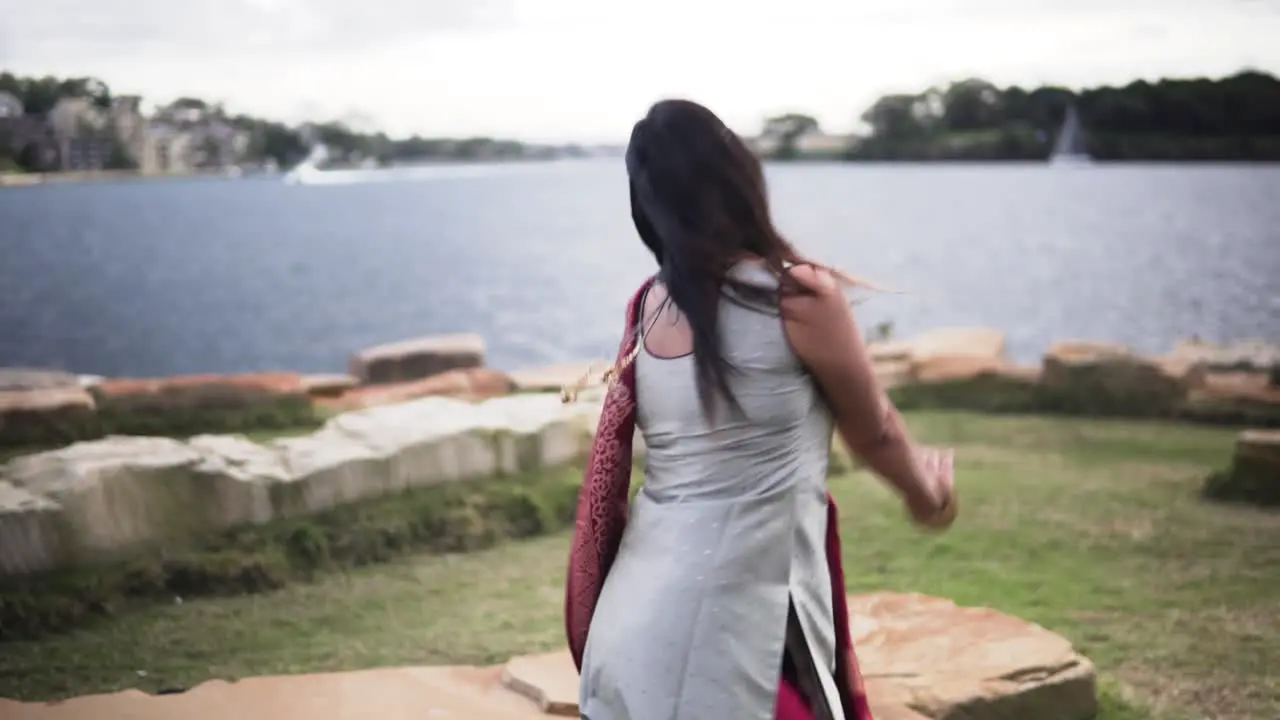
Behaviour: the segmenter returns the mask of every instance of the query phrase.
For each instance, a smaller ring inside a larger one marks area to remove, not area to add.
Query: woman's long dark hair
[[[807,292],[790,278],[789,265],[805,262],[776,229],[771,217],[762,165],[746,144],[707,108],[688,100],[665,100],[655,104],[633,129],[626,155],[632,217],[637,231],[660,265],[659,275],[672,301],[691,327],[700,402],[708,415],[714,412],[713,396],[720,394],[736,412],[741,410],[727,382],[734,369],[723,352],[719,329],[720,298],[724,297],[754,307],[778,307],[779,293]],[[780,282],[780,291],[768,290],[742,282],[728,275],[732,266],[746,256],[757,256]]]

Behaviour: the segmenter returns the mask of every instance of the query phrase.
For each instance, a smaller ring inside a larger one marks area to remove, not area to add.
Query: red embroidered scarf
[[[566,586],[565,617],[568,642],[575,665],[580,670],[591,620],[606,577],[617,553],[628,517],[630,481],[637,410],[634,364],[627,364],[614,380],[608,392],[588,460],[578,504]],[[837,649],[836,681],[839,688],[846,720],[872,720],[861,675],[851,640],[836,504],[828,496],[827,555],[832,585]],[[618,355],[619,365],[636,349],[642,297],[650,285],[650,279],[637,292],[628,305],[626,330]],[[792,720],[796,712],[779,703],[778,720]]]

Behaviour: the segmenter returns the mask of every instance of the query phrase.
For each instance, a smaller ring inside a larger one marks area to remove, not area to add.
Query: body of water
[[[0,191],[0,366],[35,366],[114,376],[273,370],[332,371],[344,369],[350,352],[374,344],[436,333],[480,332],[488,341],[490,365],[507,369],[611,354],[617,346],[625,300],[654,267],[631,226],[621,160],[497,166],[478,172],[317,186],[287,186],[277,179],[164,181],[53,185]],[[1280,166],[1115,166],[1057,169],[1039,165],[803,165],[769,167],[773,206],[779,226],[803,252],[908,294],[876,296],[858,307],[863,326],[890,319],[898,336],[946,325],[986,325],[1006,330],[1014,358],[1033,362],[1051,341],[1072,338],[1117,341],[1158,353],[1193,333],[1207,340],[1280,339]]]

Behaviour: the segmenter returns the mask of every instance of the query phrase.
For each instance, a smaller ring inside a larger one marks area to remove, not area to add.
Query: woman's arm
[[[792,268],[793,279],[813,290],[813,295],[789,295],[783,299],[784,328],[795,353],[814,376],[834,414],[839,432],[851,451],[900,493],[916,522],[937,527],[948,525],[953,517],[950,453],[915,446],[898,412],[881,387],[851,309],[839,284],[827,271],[807,265]]]

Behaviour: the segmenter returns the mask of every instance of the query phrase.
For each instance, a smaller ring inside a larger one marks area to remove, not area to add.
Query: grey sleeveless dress
[[[796,647],[795,623],[788,639],[788,614],[791,607],[802,631],[802,651],[809,653],[834,720],[844,720],[833,679],[835,646],[830,579],[826,561],[826,473],[834,423],[813,382],[789,347],[779,317],[721,300],[720,319],[725,354],[739,370],[728,379],[747,421],[722,412],[713,424],[705,420],[698,400],[693,355],[664,360],[642,350],[636,360],[639,427],[646,445],[645,482],[632,505],[628,525],[592,619],[581,675],[580,709],[588,720],[773,720],[784,646]],[[767,271],[754,266],[738,266],[739,277],[754,284],[777,284]]]

